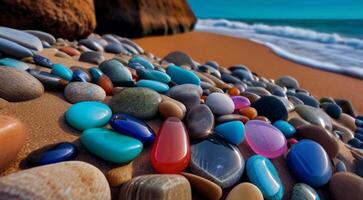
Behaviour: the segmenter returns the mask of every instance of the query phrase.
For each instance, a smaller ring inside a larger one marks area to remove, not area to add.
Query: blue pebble
[[[33,59],[35,63],[36,64],[44,67],[51,68],[53,64],[48,58],[38,55],[33,55]]]
[[[137,69],[137,74],[141,79],[145,79],[157,81],[165,83],[169,83],[171,80],[170,76],[164,72],[156,70],[139,69],[138,71]]]
[[[22,70],[26,71],[25,70],[29,69],[29,66],[25,63],[21,61],[15,59],[9,58],[3,58],[1,59],[0,60],[0,65],[10,67],[21,70]]]
[[[363,135],[363,127],[357,127],[355,131],[357,133],[362,133]]]
[[[136,70],[145,69],[145,67],[139,63],[128,63],[128,67],[129,67]]]
[[[91,80],[91,78],[87,73],[80,69],[75,69],[77,70],[73,71],[72,81],[75,82],[90,82]]]
[[[140,80],[136,83],[137,87],[142,87],[151,89],[156,91],[160,93],[164,93],[168,91],[169,90],[169,86],[167,84],[156,81],[150,80]]]
[[[172,81],[180,85],[183,84],[188,84],[186,83],[194,84],[199,86],[201,84],[201,80],[200,79],[196,74],[189,70],[184,69],[180,67],[173,65],[169,65],[166,70],[167,74],[170,76]]]
[[[102,75],[104,75],[104,73],[97,67],[93,67],[89,69],[89,71],[92,77],[92,80],[96,83],[97,83]]]
[[[347,170],[345,165],[344,162],[343,162],[340,160],[339,160],[336,165],[336,171],[339,172],[346,172]]]
[[[363,120],[362,120],[358,118],[356,118],[355,123],[357,127],[363,128]]]
[[[145,69],[154,69],[154,65],[149,61],[141,56],[135,56],[129,60],[129,64],[132,63],[138,63],[145,67]]]
[[[308,105],[314,107],[319,108],[319,104],[320,104],[315,98],[304,93],[297,93],[292,96],[294,96],[298,98],[302,101],[303,101],[305,105]]]
[[[349,139],[348,144],[351,145],[353,147],[357,148],[361,148],[363,144],[362,141],[357,138],[354,138],[350,140]]]
[[[342,113],[342,110],[340,106],[334,103],[325,103],[327,104],[323,106],[324,111],[331,117],[335,119],[339,119]]]
[[[363,141],[363,133],[356,132],[354,136],[356,138],[361,141]]]
[[[112,128],[116,131],[123,134],[130,136],[139,140],[143,143],[151,143],[153,142],[155,138],[155,134],[153,130],[143,121],[141,120],[126,114],[114,114],[110,120],[109,122]]]
[[[359,115],[361,116],[357,116],[356,119],[358,119],[362,121],[363,121],[363,115]]]
[[[244,136],[245,128],[243,123],[239,121],[232,121],[224,123],[223,123],[216,126],[214,129],[215,132],[220,135],[229,142],[236,145],[241,144],[244,138]]]
[[[58,144],[55,148],[43,153],[38,161],[38,165],[43,165],[55,163],[72,160],[77,156],[78,152],[76,146],[73,144],[68,142],[65,142]]]
[[[291,125],[291,124],[286,121],[282,120],[278,120],[273,123],[273,127],[274,126],[282,132],[286,138],[289,138],[293,136],[296,132],[296,131],[295,127]]]
[[[55,64],[52,66],[52,70],[51,73],[60,77],[63,79],[68,80],[66,81],[71,81],[73,76],[73,74],[72,70],[65,66],[66,65],[60,64]]]
[[[252,80],[253,77],[251,72],[247,70],[241,69],[236,69],[234,70],[233,70],[231,75],[232,75],[243,81],[246,80]]]
[[[19,58],[23,59],[22,58],[33,56],[33,52],[29,49],[12,41],[2,38],[0,38],[0,53],[3,53],[11,57]]]

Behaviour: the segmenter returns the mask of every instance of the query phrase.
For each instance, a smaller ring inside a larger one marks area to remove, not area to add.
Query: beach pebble
[[[356,131],[357,130],[357,126],[355,124],[355,118],[354,118],[349,115],[345,113],[341,113],[340,117],[337,119],[335,120],[342,125],[343,125],[348,128],[352,131]]]
[[[291,200],[320,200],[318,193],[311,187],[309,185],[302,183],[298,183],[294,185],[292,193]]]
[[[227,115],[223,115],[216,118],[216,122],[218,123],[222,123],[236,120],[241,121],[244,117],[244,116],[236,114],[229,114]]]
[[[112,169],[108,171],[105,175],[111,187],[117,187],[128,181],[132,179],[133,167],[133,165],[131,161],[130,163],[123,166],[117,167]]]
[[[139,69],[138,71],[137,69],[137,75],[138,75],[140,79],[145,79],[157,81],[165,83],[169,83],[171,80],[170,76],[167,74],[163,72],[156,70]]]
[[[119,195],[119,200],[143,200],[147,199],[170,200],[175,200],[176,198],[182,200],[192,200],[192,194],[191,187],[187,179],[183,176],[179,175],[167,174],[163,175],[159,174],[154,174],[150,175],[144,175],[136,177],[127,182],[122,185]]]
[[[331,179],[329,186],[330,193],[335,200],[361,200],[363,195],[363,178],[360,177],[352,173],[346,172],[340,172],[334,174]]]
[[[73,74],[72,70],[69,69],[69,68],[62,64],[55,64],[52,66],[52,70],[51,73],[60,77],[65,80],[70,81],[72,80]]]
[[[243,108],[249,107],[251,103],[250,102],[248,98],[243,96],[232,96],[231,98],[234,104],[235,110],[239,110]]]
[[[78,161],[68,161],[34,168],[17,172],[0,178],[0,199],[78,199],[80,200],[95,199],[111,200],[111,194],[109,186],[105,177],[99,169],[87,163]]]
[[[185,172],[181,172],[181,176],[182,175],[186,178],[187,178],[192,188],[205,198],[209,200],[219,200],[222,196],[222,191],[221,187],[214,183],[202,177],[189,173]]]
[[[110,102],[110,106],[114,114],[115,113],[122,113],[131,115],[138,118],[145,119],[149,119],[156,115],[157,111],[158,111],[158,107],[161,101],[161,96],[156,92],[152,90],[145,88],[126,88],[114,95]]]
[[[208,136],[211,132],[214,126],[214,116],[212,112],[209,107],[204,104],[200,104],[195,106],[189,110],[187,116],[186,115],[186,120],[188,131],[190,137],[195,139],[200,138],[204,138]]]
[[[301,100],[305,105],[312,106],[312,107],[319,108],[319,101],[317,100],[313,97],[303,93],[298,93],[294,94],[294,96]]]
[[[322,109],[331,117],[335,119],[339,119],[342,113],[342,109],[336,104],[332,103],[326,103],[322,104]]]
[[[251,80],[252,78],[252,73],[248,70],[240,69],[236,69],[234,70],[233,70],[231,75],[235,76],[236,77],[242,81]]]
[[[136,83],[137,87],[142,87],[151,89],[157,91],[155,92],[163,93],[167,92],[169,90],[169,86],[167,84],[160,82],[152,80],[140,80]]]
[[[99,69],[106,75],[110,78],[114,85],[119,86],[123,85],[125,83],[132,81],[132,76],[130,71],[118,61],[114,59],[110,60],[107,60],[103,62],[99,65]]]
[[[33,55],[33,60],[36,65],[39,65],[43,67],[50,68],[52,67],[53,63],[47,58],[43,56],[39,55]]]
[[[229,142],[233,144],[237,145],[241,144],[244,138],[245,130],[244,124],[240,121],[231,121],[229,122],[221,123],[214,128],[214,132],[219,135],[220,135]]]
[[[356,162],[356,166],[355,173],[361,177],[363,178],[363,158],[359,158],[361,159],[357,159]]]
[[[262,194],[260,190],[254,185],[250,183],[245,182],[237,185],[229,192],[226,198],[226,200],[262,200],[264,199]]]
[[[4,66],[9,67],[10,67],[20,70],[27,71],[25,70],[29,69],[29,66],[25,63],[21,61],[15,59],[9,58],[3,58],[1,59],[0,60],[0,67]]]
[[[206,100],[206,104],[211,110],[214,114],[219,115],[224,115],[233,113],[233,112],[235,108],[234,103],[231,98],[227,95],[222,93],[216,93],[216,92],[209,95]]]
[[[282,120],[278,120],[273,123],[273,127],[274,126],[282,132],[286,138],[290,138],[291,137],[295,134],[296,130],[294,126],[293,126],[289,123],[286,121]]]
[[[237,147],[224,141],[224,139],[217,135],[212,135],[206,139],[199,141],[191,146],[191,158],[189,167],[194,174],[201,176],[217,184],[223,188],[227,188],[233,185],[240,180],[243,173],[245,164],[244,159],[241,154]]]
[[[279,176],[274,166],[270,160],[262,156],[258,155],[253,155],[247,160],[246,169],[249,180],[260,189],[265,199],[270,200],[278,199],[282,199],[284,192],[283,186]]]
[[[24,47],[14,42],[10,41],[6,39],[0,38],[0,52],[15,58],[24,58],[33,56],[33,52],[27,48]]]
[[[28,33],[37,37],[38,38],[40,39],[38,40],[44,41],[52,45],[55,44],[56,40],[53,35],[50,34],[42,31],[36,30],[25,30],[24,32]]]
[[[43,50],[42,44],[40,40],[36,37],[35,36],[30,34],[23,31],[18,30],[1,26],[0,29],[0,38],[3,38],[9,40],[27,48],[32,50],[39,51]]]
[[[272,96],[264,96],[259,99],[251,104],[251,106],[255,108],[260,116],[261,115],[262,115],[266,117],[272,122],[274,122],[278,120],[286,120],[288,115],[288,113],[287,109],[284,104],[278,97]]]
[[[335,165],[335,168],[336,172],[346,172],[347,170],[346,166],[343,161],[342,161],[338,159],[337,160],[337,161]]]
[[[101,127],[107,124],[108,122],[111,118],[112,112],[110,108],[106,105],[100,102],[86,102],[88,101],[84,102],[77,103],[73,105],[67,110],[65,114],[65,118],[68,124],[72,127],[78,130],[83,130],[91,128]]]
[[[305,105],[297,105],[295,109],[298,114],[305,120],[313,124],[318,125],[329,130],[332,130],[332,123],[330,118],[326,113],[322,111],[318,108],[313,107]]]
[[[174,65],[169,65],[166,70],[166,73],[170,76],[172,81],[180,85],[181,84],[187,84],[187,83],[191,84],[200,85],[201,81],[197,75],[191,71],[190,71]]]
[[[353,105],[350,100],[342,99],[334,99],[337,105],[338,104],[340,106],[343,112],[344,113],[345,113],[353,117],[355,117],[357,114],[355,109]]]
[[[172,117],[176,117],[180,119],[181,120],[184,118],[185,114],[185,109],[186,109],[184,105],[181,106],[184,106],[184,111],[178,104],[173,101],[163,100],[159,105],[158,109],[160,114],[165,118]]]
[[[244,116],[248,117],[249,119],[253,119],[257,117],[258,115],[257,110],[255,108],[251,107],[245,107],[247,108],[243,108],[239,110],[239,113]]]
[[[102,128],[91,128],[82,132],[80,139],[84,147],[90,152],[100,158],[104,160],[119,164],[125,163],[130,161],[136,158],[141,152],[143,148],[143,144],[138,140],[133,138],[116,132],[108,129]]]
[[[95,64],[99,64],[103,62],[105,59],[105,58],[101,52],[89,51],[85,51],[87,52],[84,52],[80,55],[79,60],[79,61],[91,63]]]
[[[43,85],[46,90],[57,91],[63,90],[69,82],[61,78],[60,77],[47,72],[34,69],[28,69],[27,71],[34,77],[40,81]]]
[[[149,61],[143,57],[141,56],[136,56],[132,57],[129,61],[129,64],[133,63],[137,63],[143,66],[145,69],[152,70],[155,68],[153,64]]]
[[[231,84],[239,83],[242,81],[240,80],[236,77],[232,75],[228,74],[222,74],[221,76],[221,80],[227,83],[233,83]]]
[[[200,97],[202,92],[201,88],[196,87],[196,88],[192,89],[194,88],[189,86],[184,86],[188,84],[184,84],[182,85],[178,85],[171,88],[167,94],[170,97],[180,102],[185,105],[185,106],[188,110],[197,105],[200,103]]]
[[[151,163],[153,167],[157,172],[162,173],[178,173],[184,170],[188,166],[190,158],[190,149],[188,133],[182,121],[174,117],[170,117],[165,120],[159,130],[156,140],[153,145],[151,153]]]
[[[128,53],[128,52],[121,44],[113,43],[109,43],[111,44],[106,44],[108,45],[104,46],[104,50],[105,52],[117,54],[122,53]]]
[[[250,101],[252,103],[256,101],[260,98],[261,98],[259,95],[252,93],[244,91],[243,93],[242,91],[240,95],[248,98]]]
[[[64,52],[60,51],[57,52],[53,55],[55,55],[57,57],[69,59],[73,58]]]
[[[29,100],[40,97],[44,92],[44,88],[42,84],[38,80],[28,73],[24,71],[6,67],[0,67],[0,97],[8,101],[14,102],[19,101],[24,101]]]
[[[164,57],[163,60],[165,60],[169,62],[170,63],[174,63],[175,65],[179,65],[179,66],[183,65],[187,65],[193,68],[196,67],[196,66],[192,58],[188,55],[182,52],[178,51],[173,51],[175,52],[171,52]]]
[[[80,45],[83,45],[90,49],[94,51],[100,51],[100,52],[104,51],[103,46],[101,44],[94,40],[88,39],[81,39],[79,42]]]
[[[58,50],[61,51],[67,54],[72,57],[75,56],[77,56],[81,54],[77,49],[70,47],[62,47]]]
[[[251,120],[246,123],[245,128],[245,136],[248,144],[255,153],[259,154],[268,158],[275,158],[280,156],[287,151],[287,143],[286,139],[279,129],[276,128],[270,124],[259,120]]]
[[[289,89],[295,89],[299,88],[299,84],[297,80],[293,77],[289,76],[282,76],[275,80],[275,83],[280,86],[283,87],[285,87]]]
[[[314,187],[319,187],[325,185],[330,179],[332,175],[332,167],[328,156],[322,146],[315,142],[307,139],[303,139],[291,147],[291,148],[287,155],[287,163],[290,170],[299,180],[310,185]]]
[[[151,143],[154,141],[155,135],[154,131],[143,121],[141,120],[126,114],[114,114],[110,120],[109,122],[112,128],[119,133],[127,135],[137,139],[144,143]]]
[[[106,95],[105,91],[99,86],[91,83],[85,82],[70,82],[66,87],[64,91],[64,94],[67,100],[71,103],[76,103],[84,101],[101,101],[101,102],[105,99]]]

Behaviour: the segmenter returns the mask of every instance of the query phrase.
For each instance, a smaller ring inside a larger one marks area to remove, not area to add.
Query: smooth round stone
[[[223,115],[218,117],[216,120],[217,123],[222,123],[236,120],[240,121],[242,120],[244,116],[236,114],[229,114],[227,115]]]
[[[84,101],[102,101],[106,98],[106,94],[104,90],[99,86],[91,83],[85,82],[70,82],[66,87],[64,91],[64,94],[67,100],[72,103],[76,103]]]
[[[238,78],[243,81],[244,80],[251,80],[252,78],[252,73],[250,71],[241,69],[236,69],[232,71],[232,75]]]
[[[142,87],[151,89],[161,93],[164,93],[168,91],[169,90],[169,86],[166,84],[161,82],[150,80],[140,80],[136,83],[137,87]]]
[[[288,115],[288,113],[287,109],[284,104],[278,97],[272,96],[264,96],[259,99],[251,104],[251,106],[255,108],[260,116],[261,115],[262,115],[266,117],[272,122],[274,122],[278,120],[286,120]]]
[[[173,51],[175,52],[171,52],[162,59],[170,63],[174,63],[175,65],[179,65],[179,66],[183,65],[187,65],[193,68],[197,66],[196,65],[193,60],[190,56],[183,52],[177,51]]]
[[[169,97],[178,101],[185,105],[185,106],[188,110],[197,105],[199,105],[200,101],[200,97],[202,95],[198,92],[194,90],[189,90],[173,89],[175,88],[179,88],[179,86],[183,86],[184,85],[179,85],[171,88],[167,94]]]
[[[346,172],[340,172],[333,175],[329,184],[329,188],[331,196],[336,200],[361,200],[363,195],[363,178],[360,177],[352,173]]]
[[[164,173],[178,173],[184,170],[188,165],[191,157],[190,153],[190,149],[188,133],[184,126],[183,122],[178,119],[179,118],[171,117],[165,120],[162,125],[157,135],[156,140],[153,145],[151,153],[151,163],[153,167],[157,172]]]
[[[298,114],[305,120],[313,124],[318,125],[329,130],[332,130],[332,123],[330,117],[324,112],[317,108],[305,105],[297,105],[295,109]]]
[[[339,124],[343,125],[348,128],[352,131],[353,131],[357,132],[357,128],[358,129],[356,125],[355,124],[355,118],[354,118],[349,115],[345,113],[341,113],[340,118],[336,120]]]
[[[149,61],[141,56],[136,56],[132,57],[129,61],[129,65],[131,63],[138,63],[142,65],[145,69],[148,69],[153,70],[155,68],[153,64]]]
[[[39,51],[43,50],[41,41],[36,37],[35,36],[30,34],[23,31],[18,30],[10,28],[4,27],[0,27],[0,38],[3,38],[12,41],[16,43],[32,50]]]
[[[180,108],[178,104],[172,101],[167,101],[163,100],[159,105],[158,109],[160,114],[165,118],[172,117],[176,117],[180,119],[181,120],[183,119],[185,115],[185,111],[184,110]]]
[[[113,129],[118,132],[135,138],[139,140],[144,143],[151,143],[154,141],[155,135],[154,131],[143,121],[129,115],[123,114],[114,114],[110,120],[110,124]]]
[[[228,194],[226,198],[226,200],[262,200],[264,199],[262,194],[260,190],[254,185],[250,183],[244,182],[246,183],[241,183],[234,187]]]
[[[360,140],[356,138],[354,138],[350,140],[347,142],[350,146],[357,148],[361,148],[363,146],[363,142]]]
[[[201,81],[197,75],[191,71],[190,71],[174,65],[169,65],[166,70],[166,73],[170,76],[172,81],[180,85],[181,84],[187,84],[187,83],[191,84],[200,85]]]
[[[211,132],[214,126],[214,116],[212,112],[209,108],[209,107],[204,104],[200,104],[195,106],[189,110],[187,115],[186,117],[186,121],[189,134],[190,137],[195,139],[200,138],[204,138],[211,134]]]
[[[124,45],[132,46],[131,47],[135,50],[138,52],[135,54],[142,54],[144,53],[144,49],[137,44],[131,40],[127,38],[122,37],[121,39],[120,37],[118,38],[120,42]]]
[[[90,75],[81,69],[77,69],[73,71],[72,81],[81,82],[90,82],[91,80],[91,79]]]
[[[67,110],[65,114],[65,118],[68,124],[72,127],[78,130],[83,130],[92,128],[101,127],[105,126],[111,118],[112,114],[112,112],[110,108],[106,105],[100,102],[81,102],[73,105]]]
[[[282,87],[285,87],[289,89],[295,89],[299,88],[299,84],[297,80],[293,77],[289,76],[284,76],[280,77],[276,80],[275,81],[276,84]]]
[[[132,179],[133,168],[133,164],[131,161],[130,163],[123,166],[114,168],[110,170],[105,174],[108,181],[111,187],[117,187],[128,181]]]
[[[40,153],[36,154],[31,154],[28,158],[26,162],[32,166],[37,166],[51,164],[66,161],[72,160],[78,155],[78,151],[76,146],[73,144],[69,142],[62,142],[58,144],[57,144],[52,148]]]
[[[241,144],[244,138],[245,130],[244,124],[242,122],[238,121],[229,121],[231,122],[226,122],[218,125],[214,128],[214,132],[220,135],[229,142],[236,145]]]
[[[16,43],[6,39],[0,38],[0,52],[15,58],[24,58],[33,56],[33,52],[27,48],[24,47]]]
[[[79,51],[71,47],[63,47],[59,49],[61,51],[67,54],[69,54],[67,55],[74,57],[72,56],[77,56],[81,54]]]
[[[39,40],[44,41],[52,45],[55,44],[56,40],[54,36],[48,33],[42,31],[34,30],[25,30],[24,32],[28,33],[37,37]]]
[[[231,98],[227,95],[222,93],[213,93],[209,95],[206,100],[206,105],[211,109],[214,114],[219,115],[224,115],[233,113],[233,112],[235,109],[234,103]]]
[[[20,70],[24,70],[24,71],[30,68],[29,67],[26,63],[25,63],[21,61],[15,59],[9,58],[4,58],[0,59],[0,67],[4,66],[9,67],[10,67]]]
[[[185,172],[181,172],[181,176],[182,175],[186,178],[187,178],[193,190],[196,190],[199,194],[208,199],[213,200],[219,200],[222,196],[222,191],[221,187],[211,181],[208,180],[202,177],[189,173]]]
[[[273,123],[273,127],[274,126],[282,132],[286,138],[290,138],[291,137],[295,134],[296,130],[294,126],[293,126],[289,123],[286,121],[282,120],[278,120]]]
[[[239,110],[243,108],[249,107],[251,103],[250,103],[249,99],[243,96],[232,96],[231,98],[234,104],[235,108],[235,110]]]
[[[357,118],[356,117],[355,124],[358,128],[359,127],[363,128],[363,119]]]
[[[104,73],[97,67],[93,67],[89,69],[89,73],[90,73],[92,77],[92,81],[93,80],[96,82],[98,82],[102,75],[103,77]]]
[[[258,95],[250,92],[244,91],[243,93],[242,91],[240,95],[248,98],[250,101],[252,103],[256,101],[260,98],[262,98]]]
[[[274,166],[270,160],[262,156],[258,155],[253,155],[247,160],[246,169],[248,177],[252,183],[258,187],[262,193],[265,199],[269,200],[282,199],[283,197],[283,186],[279,176]]]
[[[111,44],[107,44],[104,48],[105,52],[117,54],[123,53],[125,54],[129,52],[120,44],[114,43],[109,43]]]
[[[343,112],[353,117],[355,117],[357,114],[355,109],[351,101],[350,100],[342,99],[334,99],[337,104],[342,108]]]
[[[298,98],[302,101],[303,101],[305,105],[311,106],[317,108],[319,108],[319,101],[317,100],[313,97],[303,93],[297,93],[293,95]]]
[[[315,190],[313,188],[306,184],[302,183],[298,183],[294,185],[292,193],[291,200],[320,200],[319,196]]]
[[[0,67],[0,98],[13,102],[31,100],[40,97],[44,92],[44,88],[42,84],[35,78],[31,75],[25,71],[20,70],[13,68],[4,67]]]
[[[126,88],[114,95],[110,102],[110,106],[114,114],[115,113],[122,113],[131,115],[135,117],[145,119],[149,119],[156,115],[158,110],[158,107],[161,101],[161,96],[156,92],[152,90],[145,88]]]
[[[244,91],[249,92],[256,94],[260,96],[268,96],[272,94],[269,91],[262,87],[250,87],[252,86],[249,87]]]
[[[255,153],[259,154],[268,158],[275,158],[280,156],[287,151],[287,143],[286,139],[279,129],[276,128],[270,124],[263,121],[257,120],[251,120],[246,123],[245,128],[245,135],[247,142],[251,148]]]
[[[195,174],[203,177],[217,184],[223,188],[227,188],[233,185],[239,181],[243,173],[245,163],[243,158],[240,152],[237,147],[231,144],[227,143],[224,139],[217,135],[212,135],[204,140],[198,142],[192,145],[191,150],[191,156],[190,167],[191,171]]]
[[[105,59],[105,58],[102,53],[93,51],[88,51],[84,52],[80,55],[79,60],[79,61],[91,63],[98,64],[102,63]]]
[[[326,103],[325,105],[324,103],[322,107],[325,112],[331,117],[335,119],[339,119],[342,113],[342,109],[337,104],[331,103]]]
[[[83,39],[78,42],[80,43],[78,44],[83,45],[87,47],[92,50],[97,51],[104,51],[103,46],[97,42],[93,40],[89,39]]]
[[[114,89],[112,81],[110,80],[108,76],[104,75],[102,75],[98,81],[99,82],[95,82],[106,92],[106,95],[112,95],[113,93],[113,87]]]
[[[243,108],[239,110],[239,113],[244,116],[248,117],[249,119],[253,119],[257,117],[258,115],[257,110],[255,108],[251,107],[245,107],[247,108]]]
[[[287,155],[287,163],[290,170],[299,180],[310,185],[314,187],[319,187],[325,185],[330,179],[332,175],[332,167],[329,158],[327,154],[321,145],[311,140],[303,139],[298,142],[297,144],[293,145]]]
[[[363,141],[363,133],[357,132],[356,132],[354,136],[356,138],[362,141]]]
[[[137,75],[138,75],[140,79],[145,79],[157,81],[165,83],[169,83],[171,80],[170,76],[167,74],[163,72],[157,70],[153,70],[141,69],[139,70],[137,70]]]
[[[173,87],[169,90],[168,95],[169,96],[173,98],[173,96],[177,96],[180,93],[187,92],[192,93],[196,93],[199,97],[202,96],[203,91],[200,86],[199,86],[192,84],[180,84],[182,85],[177,85]]]
[[[122,46],[127,50],[129,54],[135,55],[139,55],[140,54],[133,46],[128,44],[122,43]]]
[[[99,69],[110,78],[113,83],[117,85],[122,85],[123,83],[132,81],[132,77],[131,73],[123,64],[118,61],[114,59],[110,60],[107,60],[103,62],[99,65]]]
[[[343,161],[340,160],[339,159],[335,165],[336,172],[346,172],[347,170],[346,166]]]
[[[60,77],[65,80],[70,81],[72,80],[73,74],[72,70],[69,69],[69,68],[62,64],[55,64],[52,66],[52,70],[51,73]]]
[[[39,55],[33,55],[33,60],[35,64],[48,68],[51,68],[53,64],[49,59],[43,56]]]
[[[84,131],[81,135],[80,139],[84,147],[90,152],[100,158],[104,160],[119,164],[128,162],[136,158],[141,152],[143,148],[143,144],[138,140],[128,136],[120,134],[114,131],[108,129],[102,128],[91,128]]]
[[[57,91],[64,90],[64,89],[69,82],[61,78],[60,77],[47,72],[34,69],[28,69],[27,71],[34,77],[40,81],[43,85],[46,90]]]
[[[236,77],[229,74],[222,74],[221,77],[222,81],[226,82],[227,83],[233,83],[231,84],[239,83],[242,81],[240,80]]]
[[[56,57],[71,59],[72,57],[65,53],[66,52],[59,51],[54,54]]]

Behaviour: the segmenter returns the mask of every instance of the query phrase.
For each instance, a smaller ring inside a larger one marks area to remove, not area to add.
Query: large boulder
[[[122,36],[131,37],[139,37],[147,35],[162,35],[183,32],[191,30],[196,22],[196,18],[188,5],[186,0],[170,1],[172,0],[94,0],[95,4],[97,21],[97,31],[101,33],[114,33]]]
[[[0,7],[0,25],[21,29],[27,29],[42,30],[50,33],[56,37],[61,37],[71,39],[86,37],[96,28],[96,19],[95,17],[93,0],[15,0],[2,0]]]

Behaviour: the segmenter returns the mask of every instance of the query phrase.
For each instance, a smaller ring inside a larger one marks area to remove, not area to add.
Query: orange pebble
[[[205,101],[206,101],[207,97],[208,96],[203,95],[202,97],[201,95],[201,99]]]
[[[264,121],[268,123],[271,123],[269,119],[263,116],[258,116],[253,119],[258,120]]]
[[[228,94],[231,96],[236,96],[240,95],[240,90],[238,88],[234,87],[233,87],[229,89],[228,90]]]
[[[256,109],[252,107],[249,107],[245,108],[241,108],[239,111],[240,114],[247,117],[251,119],[255,119],[253,118],[257,117],[258,114]]]
[[[244,116],[241,116],[243,117],[239,120],[245,124],[250,120],[248,117]]]

